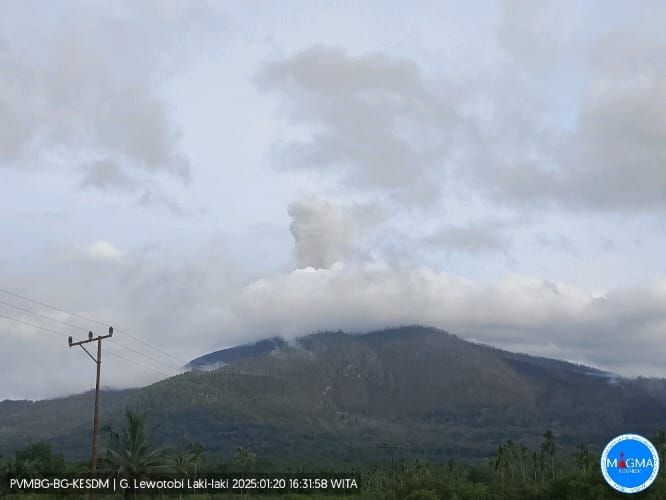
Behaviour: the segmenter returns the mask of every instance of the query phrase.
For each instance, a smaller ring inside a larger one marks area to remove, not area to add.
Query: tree
[[[116,475],[125,477],[129,479],[139,479],[149,477],[152,473],[168,470],[167,453],[162,449],[151,449],[148,443],[145,425],[146,415],[134,413],[128,410],[126,414],[127,426],[121,435],[110,431],[110,441],[104,462],[108,471]]]
[[[50,445],[45,442],[37,442],[15,452],[14,470],[18,475],[31,477],[46,474],[57,474],[65,471],[65,462],[62,455],[53,453]]]
[[[520,468],[521,475],[523,484],[527,484],[527,478],[526,469],[528,464],[529,454],[530,449],[522,443],[519,443],[516,448],[516,455]]]
[[[504,474],[508,465],[509,460],[507,447],[503,444],[500,444],[497,449],[491,461],[491,465],[496,473],[499,474],[501,482],[502,487],[504,487]]]
[[[532,465],[534,481],[536,483],[540,475],[543,480],[543,473],[544,467],[543,456],[536,451],[532,453]]]
[[[543,439],[541,451],[544,458],[549,462],[552,474],[552,478],[555,478],[555,460],[557,452],[557,448],[554,434],[551,430],[547,430],[543,435]]]
[[[176,455],[174,459],[174,465],[177,472],[185,474],[189,474],[191,473],[196,477],[200,471],[205,461],[205,454],[203,446],[198,443],[190,444],[188,451],[184,453]]]
[[[577,467],[583,474],[585,476],[593,469],[595,461],[595,457],[590,452],[585,445],[581,443],[577,447],[574,456],[575,462]]]
[[[247,448],[239,447],[234,458],[234,463],[239,466],[241,470],[241,475],[252,468],[256,462],[256,456],[249,450]]]
[[[194,466],[194,473],[196,476],[206,462],[205,450],[203,446],[199,443],[194,443],[190,445],[190,448],[188,454],[192,457],[192,461]]]
[[[514,441],[508,440],[505,445],[505,448],[507,457],[507,461],[510,473],[511,479],[512,485],[515,479],[514,470],[514,464],[515,460],[514,459],[516,455],[516,445]]]

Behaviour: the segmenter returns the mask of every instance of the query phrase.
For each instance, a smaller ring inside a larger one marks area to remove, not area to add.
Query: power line
[[[157,369],[121,355],[107,348],[107,353],[112,356],[138,367],[153,371],[167,378],[174,376],[174,375],[166,373],[161,370]],[[68,337],[67,333],[61,332],[15,318],[1,314],[0,313],[0,318],[2,318],[41,330],[54,335]],[[219,390],[219,387],[200,379],[200,377],[188,377],[187,382],[209,390]],[[113,344],[123,347],[125,347],[117,343]]]
[[[110,342],[119,347],[126,350],[130,351],[139,355],[154,362],[158,363],[170,369],[175,370],[180,372],[181,367],[176,367],[172,365],[165,363],[149,355],[136,350],[132,348],[121,344],[111,339]]]
[[[56,306],[8,290],[0,288],[0,292],[49,308],[66,314],[73,317],[106,327],[110,324],[104,322],[68,311]],[[146,346],[178,363],[180,367],[184,366],[186,363],[174,357],[169,353],[146,342],[123,329],[116,327],[116,332],[124,333],[128,337]]]
[[[0,318],[2,318],[22,324],[38,329],[45,331],[45,332],[60,336],[67,336],[67,333],[61,332],[48,328],[28,322],[15,318],[1,314],[0,313]]]
[[[118,328],[118,331],[122,333],[136,341],[152,349],[178,363],[179,367],[183,367],[187,364],[176,358],[167,352],[148,343],[124,330],[125,329]]]
[[[163,371],[129,358],[107,349],[108,354],[138,367],[153,371],[168,378],[174,376]],[[63,336],[68,337],[67,333],[48,328],[5,315],[0,314],[0,318],[2,318],[41,330],[54,335]],[[88,319],[74,314],[56,307],[10,292],[0,289],[0,292],[4,292],[49,308],[55,310],[62,312],[71,316],[86,320]],[[189,377],[188,382],[210,389],[216,387],[208,382],[195,378]],[[112,342],[117,346],[131,351],[157,362],[157,360],[147,355],[116,342]],[[94,320],[89,320],[95,323],[106,326],[104,323]],[[56,319],[45,316],[45,318],[51,319],[57,321]]]
[[[142,364],[134,360],[132,360],[110,350],[106,352],[115,357],[140,367],[151,370],[164,376],[169,378],[175,375],[168,374],[162,371],[147,365]],[[117,343],[114,345],[118,345]]]
[[[48,316],[41,314],[29,309],[25,308],[0,300],[0,304],[31,314],[38,317],[56,322],[66,326],[84,331],[89,331],[86,328]],[[174,370],[179,371],[181,370],[181,366],[175,367],[177,366],[165,363],[151,356],[119,343],[112,339],[108,340],[121,348],[128,350],[148,359]]]
[[[100,324],[102,323],[71,313],[55,306],[50,305],[32,298],[24,296],[8,290],[0,289],[0,292],[43,306],[69,315],[83,320],[90,321]],[[102,326],[107,326],[106,324]]]
[[[72,323],[67,322],[38,313],[29,309],[25,308],[0,300],[0,304],[22,311],[44,319],[51,320],[66,326],[88,332],[88,329]]]
[[[55,330],[38,325],[16,318],[0,314],[0,318],[8,320],[41,330],[54,335],[68,337],[67,333]],[[111,351],[107,351],[112,355],[125,361],[133,364],[139,367],[155,371],[156,372],[167,377],[174,376],[164,372],[125,357]],[[119,343],[114,344],[123,347]]]

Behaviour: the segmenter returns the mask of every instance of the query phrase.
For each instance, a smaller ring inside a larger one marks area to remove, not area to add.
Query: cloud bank
[[[393,59],[380,54],[355,57],[336,47],[315,46],[284,60],[266,65],[258,77],[263,88],[284,94],[288,101],[287,106],[294,119],[311,127],[313,131],[309,140],[292,142],[280,151],[280,162],[287,168],[316,169],[322,172],[344,173],[344,181],[350,186],[386,191],[399,201],[416,204],[432,202],[440,193],[439,185],[444,172],[442,163],[449,143],[453,140],[457,119],[455,110],[444,100],[429,92],[417,65],[408,59]]]
[[[481,13],[461,5],[436,9],[410,4],[368,9],[313,4],[294,9],[182,1],[102,4],[14,4],[0,25],[0,143],[1,193],[7,201],[7,216],[0,225],[2,286],[119,327],[115,353],[172,374],[171,370],[119,347],[147,348],[121,333],[123,328],[185,362],[210,350],[275,335],[294,337],[318,330],[341,328],[356,332],[403,324],[428,324],[488,344],[591,364],[621,373],[663,375],[666,299],[662,265],[666,244],[663,210],[666,197],[666,113],[664,7],[660,3],[571,5],[503,0]],[[82,363],[63,345],[70,328],[0,304],[0,313],[58,330],[55,335],[23,325],[0,321],[0,360],[8,373],[0,386],[0,397],[42,397],[89,388],[79,375]],[[104,383],[117,386],[151,382],[164,374],[110,357]],[[94,325],[30,303],[36,312],[76,324],[83,335]],[[42,336],[50,349],[34,353],[33,340]],[[184,186],[204,209],[192,210]],[[31,377],[36,362],[50,377]]]
[[[13,21],[32,27],[35,37],[28,41],[22,32],[9,28],[0,33],[0,64],[5,70],[0,75],[0,168],[75,170],[81,186],[110,190],[135,190],[156,183],[162,175],[187,183],[191,175],[191,166],[179,146],[180,130],[171,118],[169,106],[161,93],[158,82],[173,66],[173,54],[185,48],[189,43],[182,43],[181,36],[187,36],[192,24],[200,24],[201,8],[187,2],[167,2],[154,4],[149,17],[138,23],[127,11],[129,4],[121,2],[108,7],[96,6],[38,6],[60,20],[46,28],[33,18],[28,4],[14,9]]]

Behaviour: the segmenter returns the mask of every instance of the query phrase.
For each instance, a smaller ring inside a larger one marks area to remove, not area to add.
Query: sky
[[[0,361],[0,399],[48,398],[88,390],[94,382],[94,365],[80,349],[67,348],[67,335],[79,340],[112,324],[117,332],[104,346],[102,386],[123,387],[147,384],[175,373],[190,359],[210,351],[277,335],[290,339],[316,331],[338,329],[358,333],[390,326],[421,324],[442,328],[463,338],[511,350],[583,363],[628,376],[666,376],[666,221],[666,5],[662,2],[571,1],[375,2],[149,0],[108,2],[46,2],[9,0],[0,7]]]

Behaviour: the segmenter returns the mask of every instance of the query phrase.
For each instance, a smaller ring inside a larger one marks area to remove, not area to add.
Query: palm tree
[[[516,454],[516,443],[512,440],[508,440],[505,444],[505,449],[507,457],[507,462],[509,469],[512,485],[515,479],[514,474],[514,458]]]
[[[177,454],[174,458],[174,466],[176,471],[183,474],[188,474],[192,473],[196,478],[205,460],[204,450],[203,446],[198,443],[191,444],[187,452]]]
[[[509,460],[507,447],[503,444],[500,444],[497,449],[492,460],[491,459],[491,464],[496,473],[500,474],[501,484],[504,488],[504,474]]]
[[[547,430],[543,436],[544,440],[542,444],[542,455],[550,462],[552,474],[553,479],[555,476],[555,459],[557,451],[557,448],[555,440],[555,435],[551,430]]]
[[[523,485],[527,483],[526,469],[529,456],[529,449],[523,443],[519,443],[517,447],[516,453],[520,467],[521,474]]]
[[[255,464],[256,460],[256,456],[249,450],[247,448],[239,447],[234,458],[234,462],[241,468],[241,474],[244,474],[248,470]]]
[[[532,466],[534,481],[536,484],[539,476],[543,479],[543,471],[544,467],[543,460],[543,456],[536,451],[532,453]]]
[[[590,452],[584,444],[580,443],[576,448],[575,457],[576,464],[579,470],[585,475],[591,470],[595,461],[595,458]]]
[[[120,435],[111,431],[110,441],[104,462],[108,471],[114,474],[131,480],[145,478],[157,472],[163,472],[168,470],[167,453],[162,449],[151,449],[148,443],[145,425],[146,415],[134,413],[128,410],[126,413],[127,427]]]
[[[191,456],[194,467],[194,475],[196,476],[201,469],[206,460],[204,447],[199,443],[194,443],[190,445],[188,453]]]

